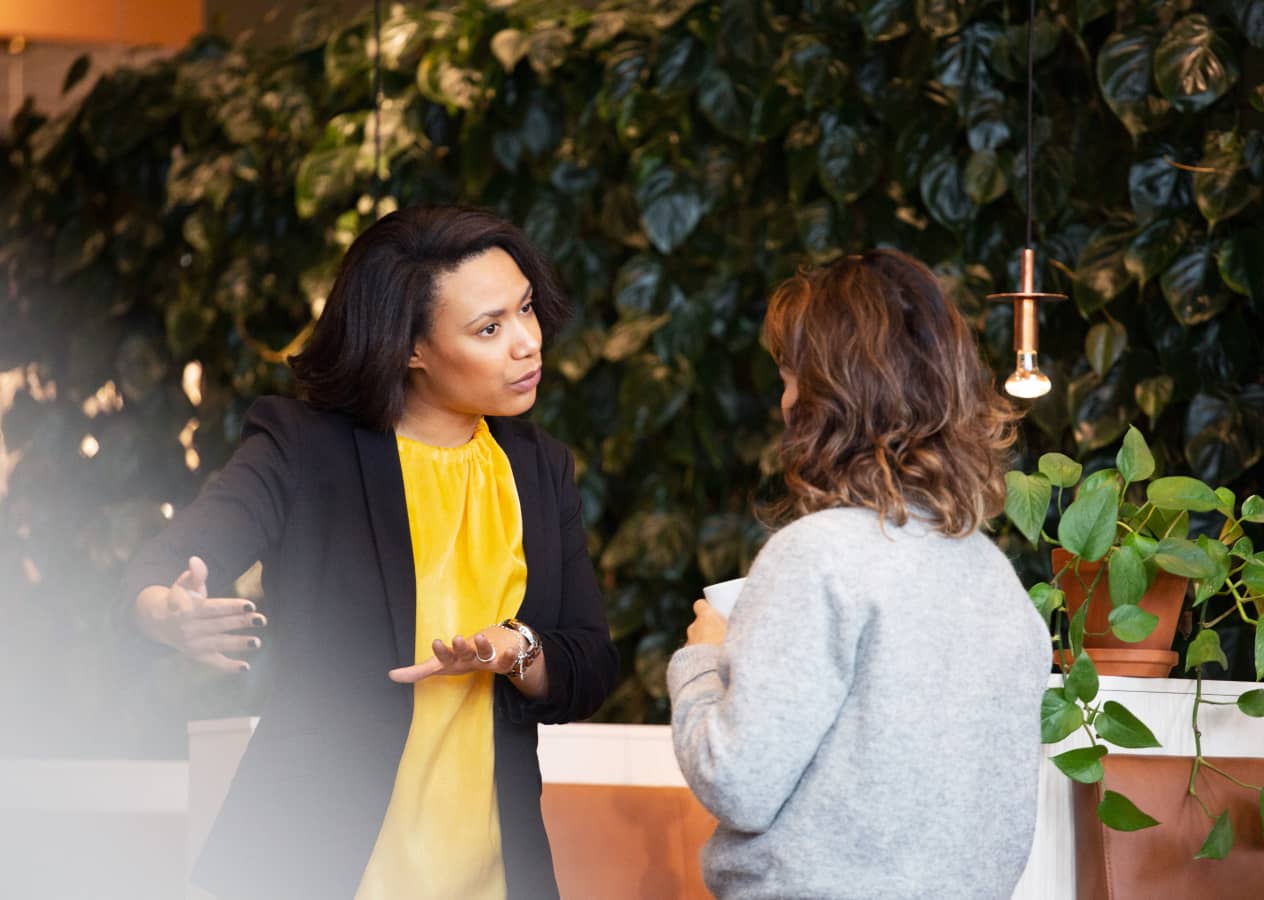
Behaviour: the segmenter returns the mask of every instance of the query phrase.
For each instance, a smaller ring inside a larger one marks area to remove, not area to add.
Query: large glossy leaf
[[[1198,325],[1218,315],[1228,304],[1230,296],[1219,283],[1211,245],[1204,243],[1188,245],[1161,276],[1160,283],[1163,295],[1176,320],[1186,326]]]
[[[1217,254],[1219,274],[1227,287],[1240,294],[1246,295],[1257,301],[1264,301],[1264,231],[1257,228],[1234,230],[1221,244]]]
[[[934,37],[939,38],[953,33],[959,29],[966,14],[965,0],[916,0],[916,15],[920,26]]]
[[[744,139],[750,129],[750,110],[729,73],[718,67],[712,66],[704,72],[699,83],[697,95],[700,109],[713,126],[726,135],[738,139]]]
[[[1006,472],[1005,478],[1007,490],[1005,509],[1006,515],[1019,529],[1030,542],[1036,543],[1047,514],[1052,491],[1049,479],[1041,474],[1029,475],[1016,471]]]
[[[822,138],[818,150],[818,171],[823,188],[841,204],[851,204],[876,180],[878,161],[877,149],[865,133],[841,122],[830,112],[821,118]]]
[[[1114,539],[1116,527],[1118,496],[1114,490],[1103,488],[1081,493],[1063,514],[1058,526],[1058,538],[1063,547],[1073,554],[1087,561],[1096,561],[1105,556]]]
[[[1083,713],[1077,703],[1066,698],[1062,690],[1051,688],[1046,690],[1043,696],[1041,708],[1041,739],[1043,743],[1056,743],[1067,737],[1079,728],[1083,721]]]
[[[1082,464],[1061,453],[1051,452],[1042,455],[1038,462],[1039,471],[1047,478],[1052,485],[1063,488],[1073,487],[1079,480],[1083,470]]]
[[[1136,550],[1128,546],[1121,546],[1110,555],[1108,568],[1109,590],[1113,606],[1130,605],[1138,603],[1148,587],[1148,581],[1144,561]]]
[[[1188,229],[1182,219],[1159,218],[1153,221],[1141,230],[1128,246],[1124,256],[1124,266],[1144,289],[1147,282],[1163,273],[1185,244],[1188,236]]]
[[[1157,96],[1151,89],[1151,70],[1156,41],[1154,34],[1147,29],[1137,28],[1125,33],[1112,34],[1099,53],[1096,67],[1099,86],[1108,105],[1133,135],[1139,135],[1151,129],[1168,108],[1168,102]]]
[[[1129,168],[1128,185],[1131,204],[1140,222],[1147,223],[1160,216],[1178,211],[1192,203],[1192,183],[1190,174],[1172,163],[1181,162],[1172,148],[1161,145],[1158,154],[1134,162]]]
[[[700,186],[689,177],[666,166],[661,166],[649,174],[638,187],[636,199],[641,211],[641,222],[651,243],[662,253],[670,253],[692,233],[703,215],[704,201]]]
[[[1116,457],[1116,466],[1126,482],[1132,483],[1145,480],[1151,477],[1155,469],[1155,461],[1152,453],[1144,438],[1135,426],[1130,426],[1124,437],[1121,448]]]
[[[1066,677],[1064,687],[1064,694],[1068,700],[1076,700],[1086,703],[1090,703],[1096,698],[1099,687],[1099,678],[1093,662],[1086,653],[1081,652],[1076,658]]]
[[[1206,151],[1193,178],[1194,193],[1200,211],[1212,226],[1236,215],[1253,202],[1258,191],[1249,184],[1242,155],[1243,143],[1239,135],[1229,132],[1208,134]]]
[[[1152,428],[1154,422],[1171,401],[1174,394],[1175,386],[1174,379],[1169,375],[1161,375],[1146,379],[1138,383],[1135,388],[1135,395],[1138,406],[1149,416]]]
[[[975,205],[983,206],[1003,196],[1008,188],[1008,183],[1005,170],[996,151],[991,149],[979,149],[972,153],[965,167],[963,182],[966,194]]]
[[[1189,670],[1210,662],[1216,663],[1223,667],[1227,668],[1228,664],[1227,659],[1222,649],[1218,633],[1210,628],[1204,628],[1195,637],[1187,649],[1185,669]]]
[[[1194,113],[1213,103],[1229,91],[1238,78],[1238,68],[1232,48],[1214,29],[1206,15],[1199,13],[1182,18],[1166,32],[1154,51],[1154,70],[1155,80],[1160,90],[1176,109],[1184,113]]]
[[[1197,476],[1209,483],[1222,483],[1231,481],[1260,459],[1263,448],[1253,430],[1246,426],[1245,416],[1239,404],[1224,397],[1201,391],[1192,398],[1186,411],[1184,456]]]
[[[1133,236],[1132,232],[1109,228],[1103,228],[1096,231],[1082,252],[1076,268],[1074,295],[1077,306],[1085,313],[1097,310],[1109,303],[1123,291],[1133,278],[1125,264],[1125,255]]]
[[[1217,818],[1203,844],[1193,858],[1198,859],[1208,859],[1219,860],[1225,858],[1233,846],[1234,840],[1234,829],[1226,809]]]
[[[1100,322],[1090,328],[1085,340],[1085,355],[1093,369],[1101,376],[1105,376],[1126,349],[1128,339],[1127,332],[1122,324],[1114,320]]]
[[[932,217],[947,228],[960,229],[973,217],[976,208],[967,194],[961,170],[955,157],[949,150],[943,150],[936,154],[924,167],[920,180],[920,190],[923,201]]]

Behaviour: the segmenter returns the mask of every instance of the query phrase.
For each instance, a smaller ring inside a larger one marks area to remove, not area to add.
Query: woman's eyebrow
[[[497,318],[504,315],[506,311],[503,307],[497,309],[485,311],[477,315],[469,321],[465,327],[471,326],[483,318]],[[521,297],[519,303],[525,302],[529,298],[533,291],[533,287],[529,284]]]

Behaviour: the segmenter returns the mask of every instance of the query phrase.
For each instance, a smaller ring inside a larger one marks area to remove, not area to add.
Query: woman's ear
[[[425,352],[421,342],[417,340],[414,344],[408,360],[408,368],[422,370],[426,368]]]

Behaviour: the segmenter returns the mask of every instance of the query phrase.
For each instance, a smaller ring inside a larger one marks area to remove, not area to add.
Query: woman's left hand
[[[506,675],[515,663],[519,650],[525,646],[525,638],[515,631],[495,624],[481,630],[468,639],[459,635],[454,637],[450,645],[437,638],[432,645],[435,656],[419,664],[390,670],[389,677],[397,683],[415,683],[433,675],[457,676],[482,671]]]
[[[693,646],[701,644],[723,644],[727,631],[727,622],[705,599],[698,599],[693,606],[695,618],[688,628],[686,646]]]

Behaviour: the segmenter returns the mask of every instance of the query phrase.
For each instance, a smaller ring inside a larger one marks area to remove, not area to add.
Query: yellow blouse
[[[415,685],[413,718],[384,820],[355,900],[396,900],[400,898],[467,898],[471,900],[504,900],[506,889],[494,779],[493,710],[493,674],[481,673],[463,676],[433,676]],[[413,549],[417,590],[416,662],[433,657],[431,642],[437,637],[449,643],[456,634],[467,636],[517,613],[527,585],[520,506],[508,459],[481,419],[470,442],[457,448],[437,448],[397,435]]]

